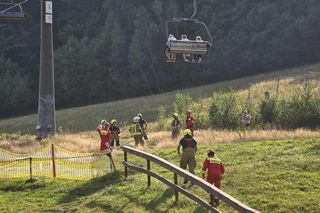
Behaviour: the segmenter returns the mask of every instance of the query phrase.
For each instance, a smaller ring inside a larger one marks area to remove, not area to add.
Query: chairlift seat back
[[[204,55],[208,54],[208,50],[211,46],[210,42],[206,41],[185,41],[177,40],[173,40],[168,42],[168,51],[169,53],[182,54],[191,54]]]

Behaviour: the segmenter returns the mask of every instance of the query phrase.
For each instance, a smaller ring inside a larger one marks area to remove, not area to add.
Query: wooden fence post
[[[148,183],[148,187],[152,186],[151,185],[151,176],[149,175],[147,175]],[[151,160],[147,159],[147,170],[150,171],[150,161]]]
[[[53,175],[54,179],[56,177],[56,173],[55,160],[55,156],[54,145],[53,143],[51,147],[52,157],[52,161]]]
[[[177,185],[178,185],[178,178],[176,173],[174,173],[174,184]],[[178,190],[175,190],[175,201],[178,202],[179,200]]]
[[[251,92],[252,82],[249,82],[248,95],[248,102],[251,103]]]
[[[309,71],[306,71],[304,78],[305,84],[304,91],[305,89],[305,95],[307,92],[308,87],[309,75]]]
[[[127,166],[123,166],[126,168],[124,168],[125,178],[129,177],[128,176],[128,171]],[[127,162],[127,151],[124,151],[124,161]]]
[[[278,75],[277,82],[276,92],[276,96],[277,98],[279,93],[280,79],[280,75]]]

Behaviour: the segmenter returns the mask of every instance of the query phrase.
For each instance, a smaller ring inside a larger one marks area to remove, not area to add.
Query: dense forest
[[[84,105],[157,93],[229,79],[299,65],[309,64],[320,61],[320,0],[314,0],[206,0],[198,0],[198,12],[196,18],[206,23],[214,39],[214,45],[201,64],[166,63],[164,52],[166,40],[166,22],[174,17],[189,17],[193,12],[193,1],[169,0],[53,0],[54,12],[54,43],[56,107],[60,108]],[[27,16],[25,21],[0,20],[0,117],[8,117],[37,111],[40,38],[40,0],[31,0],[23,5]],[[169,27],[169,31],[177,37],[184,33],[191,36],[198,35],[207,38],[204,30],[197,25],[184,23]]]

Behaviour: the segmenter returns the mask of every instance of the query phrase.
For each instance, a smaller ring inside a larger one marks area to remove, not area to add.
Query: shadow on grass
[[[29,190],[29,189],[34,190],[45,187],[46,185],[44,180],[40,180],[33,182],[28,182],[24,180],[12,180],[8,181],[4,180],[6,181],[0,181],[0,190],[3,191],[7,192],[12,191],[12,192]]]
[[[209,211],[203,207],[200,206],[196,208],[193,212],[194,213],[206,213]]]
[[[86,182],[86,183],[80,186],[79,186],[72,190],[59,201],[60,204],[73,202],[74,201],[80,197],[84,196],[88,196],[93,194],[103,189],[108,186],[114,185],[124,181],[124,175],[116,171],[116,172],[111,173],[104,176],[99,177]]]
[[[151,199],[148,203],[140,199],[139,196],[133,196],[127,193],[121,193],[120,191],[120,194],[128,199],[130,201],[127,203],[134,203],[142,209],[146,209],[145,210],[150,212],[159,213],[168,212],[168,211],[171,207],[172,206],[168,206],[167,209],[161,209],[163,210],[158,209],[158,206],[163,203],[168,199],[171,198],[173,199],[173,190],[171,189],[167,189],[162,195],[153,199],[151,197]],[[127,208],[126,210],[127,205],[123,205],[122,207],[117,209],[113,209],[115,213],[116,212],[127,212]],[[142,191],[143,192],[139,195],[142,195],[149,192],[148,191],[147,189]],[[104,206],[109,208],[103,208],[106,210],[110,210],[110,207],[111,206]]]
[[[172,198],[173,200],[174,191],[171,189],[167,189],[161,196],[150,201],[145,207],[146,210],[150,210],[152,212],[166,212],[170,209],[170,205],[165,211],[161,211],[157,210],[157,206],[162,203],[164,203],[167,199]]]

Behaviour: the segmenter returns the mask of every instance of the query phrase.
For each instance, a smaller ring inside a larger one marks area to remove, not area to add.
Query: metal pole
[[[149,175],[147,175],[148,183],[148,187],[152,186],[151,185],[151,176]],[[147,170],[150,171],[150,160],[147,159]]]
[[[37,138],[40,139],[46,138],[49,135],[54,136],[56,132],[55,109],[54,79],[53,49],[52,19],[52,1],[41,0],[41,37],[40,60],[39,83],[39,90],[38,113],[38,123],[36,128],[37,132]]]

